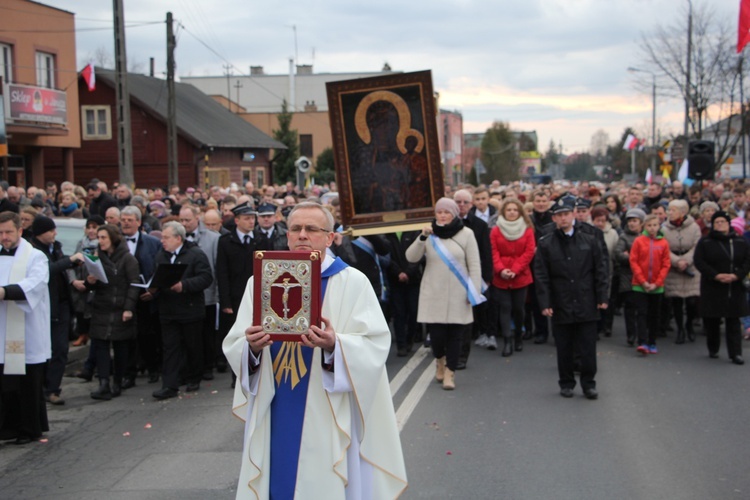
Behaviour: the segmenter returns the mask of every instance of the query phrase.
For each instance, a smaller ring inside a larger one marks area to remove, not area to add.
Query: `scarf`
[[[677,228],[681,227],[684,223],[686,219],[684,216],[680,218],[681,219],[670,221],[670,222],[673,226]]]
[[[69,215],[79,208],[77,203],[74,202],[66,208],[62,206],[61,205],[60,210],[63,215]]]
[[[462,221],[459,217],[455,217],[449,224],[442,226],[438,225],[434,219],[432,225],[433,233],[439,238],[445,239],[449,239],[456,235],[463,227]]]
[[[496,225],[500,230],[505,238],[509,241],[514,241],[522,237],[527,228],[526,222],[524,220],[520,215],[519,218],[514,221],[509,221],[502,216],[498,216]]]

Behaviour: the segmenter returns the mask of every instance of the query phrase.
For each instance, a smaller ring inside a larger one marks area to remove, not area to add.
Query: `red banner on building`
[[[18,120],[67,125],[67,104],[65,92],[46,88],[14,84],[10,84],[6,86],[7,92],[6,101],[8,105],[8,117],[12,120]]]

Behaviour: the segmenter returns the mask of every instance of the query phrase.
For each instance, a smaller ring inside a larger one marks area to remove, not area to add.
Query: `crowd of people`
[[[195,188],[138,188],[92,180],[86,187],[48,182],[43,188],[0,185],[1,270],[10,286],[0,287],[0,312],[10,321],[21,321],[28,312],[20,305],[35,293],[30,285],[19,285],[24,272],[8,256],[37,250],[46,259],[48,276],[34,276],[44,281],[49,293],[47,338],[26,342],[26,370],[6,368],[2,380],[2,437],[23,443],[39,437],[46,427],[45,405],[34,398],[57,406],[65,403],[61,387],[70,341],[77,346],[90,346],[88,358],[76,377],[100,382],[90,397],[106,402],[134,386],[139,374],[156,387],[152,396],[159,401],[177,396],[181,387],[190,392],[229,367],[220,345],[236,321],[252,270],[253,251],[288,249],[291,235],[287,217],[300,201],[320,202],[334,220],[327,253],[362,272],[372,287],[382,313],[391,324],[397,356],[408,356],[417,342],[431,346],[436,362],[436,378],[446,390],[456,389],[456,372],[466,368],[472,346],[496,350],[506,357],[522,352],[524,340],[543,345],[553,334],[558,351],[560,394],[571,397],[577,371],[586,397],[595,400],[596,340],[612,335],[613,316],[624,315],[627,343],[644,357],[659,353],[657,346],[673,330],[676,344],[695,341],[697,330],[705,334],[709,356],[719,357],[721,324],[725,329],[729,360],[742,365],[742,335],[750,340],[750,317],[746,288],[750,269],[749,186],[738,180],[686,187],[678,180],[667,185],[562,181],[540,187],[520,183],[449,187],[435,205],[435,219],[420,230],[351,237],[342,230],[335,183],[301,190],[290,182],[284,185]],[[56,219],[83,218],[86,224],[76,249],[62,249],[56,238]],[[184,264],[184,275],[171,286],[150,286],[158,264]],[[10,402],[8,387],[17,387],[35,417],[20,413]],[[93,276],[83,262],[92,258],[101,264],[105,276]],[[3,359],[13,359],[7,343]],[[39,260],[35,254],[23,261]]]

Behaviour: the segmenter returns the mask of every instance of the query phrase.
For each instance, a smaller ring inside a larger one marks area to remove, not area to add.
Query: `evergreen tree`
[[[298,132],[291,129],[291,124],[293,113],[289,112],[285,98],[282,103],[282,107],[281,112],[278,116],[279,130],[273,130],[274,138],[285,145],[287,149],[276,152],[274,159],[273,170],[273,182],[282,184],[288,181],[296,182],[296,168],[294,164],[299,155],[298,142]]]
[[[329,183],[332,181],[336,181],[335,174],[335,168],[334,157],[332,148],[329,147],[323,150],[317,158],[315,165],[315,172],[313,175],[315,178],[316,184],[322,184]]]
[[[480,176],[483,183],[488,183],[494,180],[499,180],[501,183],[506,184],[511,181],[519,179],[519,161],[514,146],[515,140],[508,124],[501,122],[495,122],[486,132],[482,141],[481,148],[481,159],[487,170],[487,174]]]

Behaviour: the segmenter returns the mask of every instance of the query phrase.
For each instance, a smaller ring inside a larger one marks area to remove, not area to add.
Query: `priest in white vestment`
[[[11,212],[1,212],[0,220],[0,375],[0,438],[4,440],[15,439],[15,444],[26,444],[41,437],[42,433],[49,430],[43,391],[44,367],[51,355],[49,282],[49,268],[46,256],[21,237],[22,231],[19,215]]]
[[[405,467],[385,365],[391,342],[390,332],[372,288],[363,274],[328,255],[322,265],[323,291],[322,311],[323,328],[311,327],[301,344],[289,342],[271,342],[260,326],[253,326],[253,278],[248,282],[236,322],[223,342],[224,352],[238,378],[232,412],[245,422],[244,443],[237,498],[282,498],[379,499],[398,498],[407,487]],[[323,256],[333,239],[333,217],[318,203],[306,202],[296,206],[288,217],[290,249],[300,251],[319,250]],[[295,351],[294,375],[289,376],[289,364],[283,362],[283,352]],[[294,398],[302,395],[301,409],[294,408]],[[281,404],[284,411],[273,410]]]

